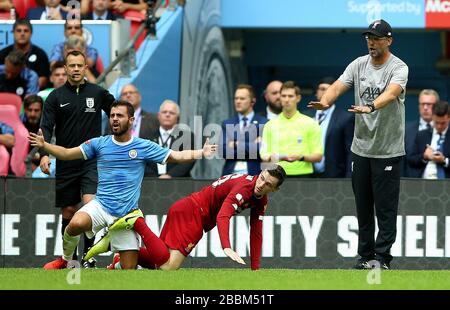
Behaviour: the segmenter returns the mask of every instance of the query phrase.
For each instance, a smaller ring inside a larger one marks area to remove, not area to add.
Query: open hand
[[[318,110],[325,110],[329,108],[330,106],[330,105],[323,103],[322,103],[318,101],[310,101],[307,105],[308,108],[312,108]]]
[[[37,134],[30,132],[28,138],[28,139],[30,143],[33,147],[43,148],[45,143],[45,141],[41,129],[39,129]]]
[[[202,153],[204,157],[209,157],[213,155],[217,150],[218,146],[217,144],[210,144],[209,142],[209,138],[207,138],[205,143],[203,147]]]
[[[237,263],[245,265],[245,263],[243,259],[234,251],[230,248],[225,248],[223,251],[228,257],[234,261],[238,262]]]
[[[360,106],[358,106],[352,105],[350,109],[347,110],[350,112],[352,112],[358,114],[367,114],[372,112],[370,108],[370,107],[364,105]]]

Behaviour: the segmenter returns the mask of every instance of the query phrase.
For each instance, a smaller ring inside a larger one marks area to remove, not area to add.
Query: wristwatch
[[[369,102],[371,103],[367,103],[366,106],[369,107],[371,111],[369,112],[371,113],[375,111],[376,110],[375,106],[373,102]]]
[[[305,157],[303,154],[299,159],[299,161],[304,161]]]

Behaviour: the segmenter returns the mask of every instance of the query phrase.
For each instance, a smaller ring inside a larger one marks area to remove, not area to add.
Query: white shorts
[[[77,212],[83,212],[87,213],[90,217],[92,221],[92,230],[85,232],[88,238],[93,238],[95,234],[104,228],[109,227],[112,223],[118,219],[118,217],[113,216],[106,211],[95,198],[78,210]],[[137,235],[134,230],[127,230],[123,230],[111,231],[110,234],[111,238],[110,239],[111,251],[115,252],[129,250],[139,250],[139,239]]]

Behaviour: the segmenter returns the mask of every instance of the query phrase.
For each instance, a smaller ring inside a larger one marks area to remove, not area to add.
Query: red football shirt
[[[251,269],[259,269],[262,244],[262,222],[267,203],[267,197],[266,195],[258,199],[252,194],[258,177],[244,174],[231,174],[220,178],[210,185],[205,187],[200,191],[192,194],[191,197],[199,206],[202,217],[203,228],[206,233],[217,225],[222,248],[231,248],[229,236],[229,226],[230,218],[235,215],[246,209],[251,209],[250,214],[250,245]]]

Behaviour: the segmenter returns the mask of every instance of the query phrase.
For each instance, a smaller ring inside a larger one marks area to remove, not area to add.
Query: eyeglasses
[[[122,98],[123,97],[134,94],[139,93],[136,91],[127,91],[129,92],[125,92],[121,93]]]
[[[368,42],[369,40],[373,41],[378,42],[382,40],[388,39],[387,37],[383,37],[371,36],[366,35],[365,38]]]

